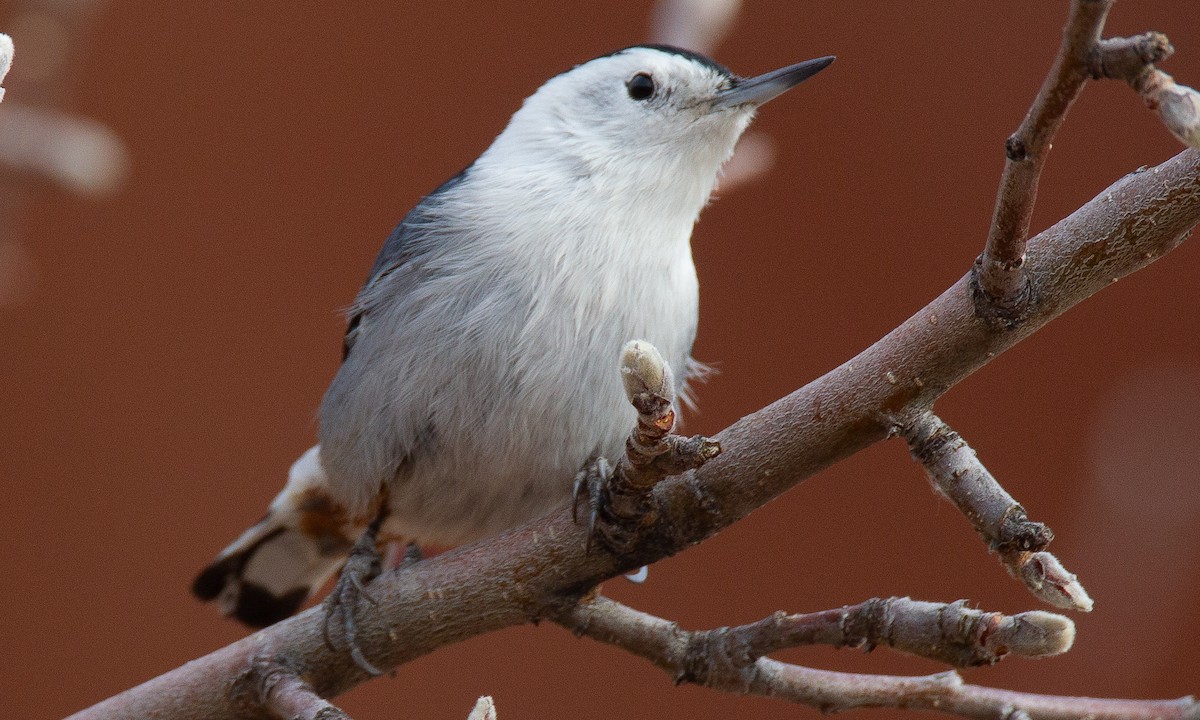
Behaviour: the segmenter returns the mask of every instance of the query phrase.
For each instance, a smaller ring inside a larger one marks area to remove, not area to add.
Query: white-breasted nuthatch
[[[698,286],[690,248],[691,231],[716,182],[719,170],[758,107],[826,67],[833,57],[811,60],[745,80],[708,58],[672,46],[633,46],[578,66],[549,80],[527,99],[492,145],[470,166],[420,201],[388,238],[353,306],[344,343],[344,360],[320,407],[319,443],[294,464],[287,484],[263,520],[248,530],[197,577],[193,592],[250,625],[266,625],[289,615],[344,563],[353,543],[371,525],[368,541],[391,539],[450,546],[494,534],[563,505],[578,471],[597,457],[618,458],[636,416],[623,391],[616,359],[626,341],[642,338],[657,347],[675,370],[681,390],[694,366],[690,354],[698,319]]]

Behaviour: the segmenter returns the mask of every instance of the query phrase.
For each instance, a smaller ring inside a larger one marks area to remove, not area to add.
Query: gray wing
[[[429,236],[419,229],[425,209],[441,195],[450,191],[466,178],[470,169],[470,165],[423,198],[405,217],[392,232],[377,255],[367,279],[358,296],[360,300],[386,276],[410,262],[420,251],[416,238]],[[343,362],[345,361],[361,333],[365,330],[369,308],[357,300],[350,310],[343,342]]]
[[[391,335],[404,329],[397,326],[397,306],[418,289],[426,275],[421,269],[448,234],[436,232],[446,222],[444,200],[467,177],[469,167],[429,194],[410,211],[387,239],[349,313],[349,321],[343,343],[343,362],[325,394],[319,412],[320,461],[327,472],[330,495],[353,516],[364,514],[383,483],[396,476],[397,470],[409,460],[421,430],[407,426],[414,419],[407,414],[397,418],[387,410],[403,371],[395,362],[396,342]]]

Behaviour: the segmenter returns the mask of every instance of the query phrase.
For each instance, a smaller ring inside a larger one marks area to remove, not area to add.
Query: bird
[[[494,535],[556,509],[569,500],[577,477],[600,458],[618,458],[637,416],[625,397],[616,361],[625,342],[639,338],[657,347],[673,370],[680,398],[704,367],[690,356],[699,318],[698,282],[691,251],[692,228],[712,195],[721,168],[760,106],[827,67],[835,58],[825,56],[745,79],[704,55],[668,45],[637,45],[590,60],[549,79],[526,99],[491,145],[469,166],[420,200],[387,238],[349,312],[340,366],[319,407],[318,443],[292,464],[286,485],[260,520],[220,553],[193,581],[193,593],[250,626],[266,626],[292,614],[340,569],[347,598],[380,568],[377,548],[387,542],[450,547]]]

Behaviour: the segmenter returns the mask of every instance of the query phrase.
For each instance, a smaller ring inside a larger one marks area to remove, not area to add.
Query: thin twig
[[[1156,68],[1139,79],[1138,88],[1147,106],[1157,111],[1160,118],[1169,131],[1181,142],[1194,149],[1200,149],[1200,93],[1193,88],[1176,83],[1170,75]]]
[[[1133,700],[1045,695],[1004,690],[964,683],[958,673],[951,671],[923,677],[854,674],[809,668],[764,658],[757,663],[755,676],[748,692],[815,706],[828,714],[857,708],[880,707],[936,711],[979,720],[1145,720],[1196,720],[1200,715],[1200,705],[1190,696],[1169,700]]]
[[[90,196],[106,196],[116,192],[128,174],[129,159],[124,144],[107,126],[83,117],[46,108],[8,102],[1,118],[4,132],[0,136],[0,166],[19,174],[49,178],[68,190]]]
[[[729,33],[740,9],[740,0],[660,0],[655,6],[651,21],[651,36],[655,42],[678,46],[710,55],[716,47]]]
[[[120,185],[129,162],[126,148],[112,132],[92,121],[55,111],[66,103],[72,72],[86,43],[78,42],[101,3],[96,0],[75,0],[68,2],[21,1],[9,3],[0,25],[17,36],[22,45],[21,56],[7,80],[7,101],[0,108],[0,254],[15,262],[0,262],[0,306],[16,304],[27,299],[36,284],[37,268],[31,254],[22,247],[24,209],[37,186],[30,180],[47,176],[72,191],[96,194],[109,193]],[[36,27],[44,31],[20,35],[19,28]]]
[[[935,490],[954,504],[970,522],[1013,577],[1020,579],[1040,599],[1058,608],[1091,611],[1093,602],[1075,576],[1067,572],[1056,558],[1044,550],[1054,537],[1047,525],[1029,520],[1026,511],[999,483],[979,460],[975,452],[962,437],[931,412],[924,411],[899,429],[908,441],[913,458],[922,463]]]
[[[600,597],[567,610],[557,622],[582,635],[610,644],[647,659],[670,673],[676,682],[689,682],[728,692],[761,695],[816,707],[827,713],[865,707],[880,707],[933,710],[980,720],[1027,718],[1031,720],[1075,720],[1084,717],[1101,720],[1195,720],[1200,706],[1191,696],[1174,700],[1123,700],[1054,696],[1006,691],[967,684],[953,671],[918,678],[848,673],[815,669],[754,656],[730,640],[740,632],[754,637],[753,626],[697,632],[683,631],[674,623]],[[959,604],[940,606],[943,613],[953,615],[966,609]],[[837,634],[822,617],[815,622],[830,638]],[[951,621],[939,626],[939,631],[955,632]],[[915,615],[928,617],[926,608],[919,608]],[[960,639],[973,638],[973,631],[967,631]],[[1047,617],[1066,619],[1049,613],[1040,613]]]
[[[740,0],[661,0],[656,3],[652,14],[650,36],[654,42],[682,47],[710,56],[729,33],[737,18],[741,4]],[[724,193],[762,178],[774,165],[776,157],[775,143],[766,132],[750,129],[739,139],[734,153],[723,166],[718,182],[718,190]]]
[[[1049,147],[1067,112],[1089,76],[1089,62],[1093,49],[1100,38],[1106,17],[1114,0],[1074,0],[1057,57],[1030,109],[1015,133],[1005,142],[1006,162],[1000,183],[992,221],[984,251],[977,262],[977,279],[981,303],[981,314],[1009,321],[1019,315],[1028,298],[1028,289],[1023,267],[1030,222],[1037,192],[1038,181]]]
[[[949,604],[917,601],[905,597],[875,598],[855,605],[813,613],[787,614],[780,612],[753,623],[704,631],[685,631],[669,622],[669,642],[688,662],[671,668],[677,672],[676,680],[705,684],[704,676],[696,670],[721,661],[743,669],[764,656],[782,649],[811,645],[860,648],[868,652],[880,646],[959,667],[991,665],[1010,654],[1034,658],[1060,654],[1070,649],[1075,635],[1074,624],[1064,616],[1039,610],[1011,616],[971,609],[964,600]],[[560,614],[554,621],[577,633],[619,645],[644,639],[646,634],[632,634],[637,617],[647,624],[646,633],[662,629],[664,621],[596,595]]]
[[[1165,126],[1181,142],[1190,147],[1200,149],[1200,93],[1190,87],[1178,84],[1170,75],[1154,67],[1175,52],[1167,37],[1161,33],[1149,32],[1138,36],[1102,40],[1093,56],[1090,68],[1091,76],[1123,80],[1139,93],[1148,107],[1157,111]]]
[[[1151,70],[1153,65],[1166,60],[1174,53],[1174,49],[1166,35],[1153,31],[1134,36],[1101,39],[1097,44],[1088,61],[1088,72],[1093,79],[1107,78],[1125,81],[1136,90],[1139,78]]]
[[[278,720],[351,720],[350,716],[318,695],[313,688],[281,661],[259,657],[253,662],[251,673],[241,679],[243,686],[250,683],[255,701]]]

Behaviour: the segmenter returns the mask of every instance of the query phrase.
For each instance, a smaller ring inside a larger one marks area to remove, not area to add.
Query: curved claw
[[[377,668],[366,659],[360,647],[353,645],[350,650],[351,656],[357,666],[374,677],[382,676],[383,672]]]
[[[367,590],[363,577],[357,574],[353,574],[349,576],[349,580],[352,584],[356,594],[367,601],[374,606],[378,606],[378,600]],[[368,581],[372,578],[367,578]]]
[[[339,649],[332,640],[331,626],[335,623],[335,616],[340,615],[342,641],[356,665],[365,672],[373,676],[382,675],[381,671],[366,659],[357,641],[357,628],[355,612],[363,598],[372,605],[378,605],[378,600],[366,589],[366,583],[381,573],[381,559],[375,544],[376,535],[369,528],[356,543],[333,589],[323,603],[325,615],[322,625],[322,633],[325,644],[332,652]]]
[[[597,457],[577,473],[574,481],[572,503],[572,516],[573,522],[579,523],[578,512],[579,502],[585,488],[588,507],[588,527],[586,549],[590,549],[602,501],[604,489],[612,477],[614,472],[612,465],[603,457]]]

